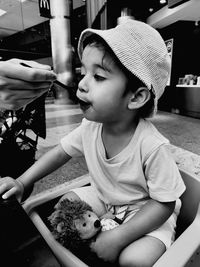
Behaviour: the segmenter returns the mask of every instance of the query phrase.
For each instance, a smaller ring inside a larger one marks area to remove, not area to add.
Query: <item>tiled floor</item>
[[[187,117],[165,112],[159,111],[157,115],[151,120],[164,136],[168,138],[172,144],[171,148],[177,162],[179,165],[192,169],[194,173],[200,176],[200,120],[198,119]],[[52,103],[46,103],[46,120],[47,134],[46,139],[39,138],[37,155],[37,159],[44,153],[57,144],[61,138],[79,125],[82,119],[82,114],[78,105],[56,105]],[[46,189],[51,188],[66,181],[74,178],[87,172],[87,168],[83,158],[69,160],[71,161],[52,174],[44,178],[35,184],[33,195]]]
[[[38,144],[38,149],[37,153],[36,158],[38,158],[43,154],[53,147],[59,142],[61,138],[70,132],[79,125],[83,117],[80,109],[78,105],[62,105],[50,104],[46,103],[46,137],[47,138],[43,139],[39,137]],[[51,174],[42,179],[36,183],[32,194],[33,195],[42,191],[48,189],[72,179],[84,174],[87,173],[87,168],[85,162],[84,157],[76,159],[72,159],[66,164]]]
[[[46,128],[47,134],[46,139],[41,139],[40,137],[40,140],[38,144],[38,150],[45,148],[51,147],[55,145],[59,142],[60,138],[62,137],[71,131],[79,125],[83,117],[81,111],[79,107],[79,105],[64,105],[46,104]]]
[[[161,133],[167,137],[173,145],[177,146],[190,151],[196,154],[200,155],[200,119],[191,118],[191,117],[182,116],[175,114],[163,112],[158,112],[158,113],[152,120],[152,121],[158,129],[159,129]]]

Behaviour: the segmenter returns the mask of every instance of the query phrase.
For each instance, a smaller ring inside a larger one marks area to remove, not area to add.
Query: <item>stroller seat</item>
[[[189,173],[182,169],[179,169],[186,186],[186,190],[181,197],[182,205],[179,217],[177,223],[177,233],[175,241],[172,245],[160,258],[154,265],[154,267],[180,267],[187,266],[200,267],[200,190],[200,179],[196,176]],[[73,188],[84,186],[89,184],[89,179],[88,175],[84,175],[73,180],[65,183],[52,189],[37,195],[35,197],[27,199],[23,204],[23,207],[41,234],[44,238],[58,260],[62,267],[83,267],[88,265],[82,261],[72,253],[57,242],[53,237],[48,227],[48,223],[46,219],[52,211],[54,206],[58,199],[68,191]]]

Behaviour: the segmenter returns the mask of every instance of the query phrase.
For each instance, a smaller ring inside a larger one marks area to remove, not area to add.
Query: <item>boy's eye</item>
[[[96,81],[101,81],[105,80],[105,77],[101,76],[97,74],[95,74],[94,77]]]
[[[86,225],[86,223],[83,223],[83,227],[87,226]]]

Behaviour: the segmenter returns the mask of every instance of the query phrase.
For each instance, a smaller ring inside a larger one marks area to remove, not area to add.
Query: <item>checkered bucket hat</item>
[[[147,87],[150,91],[152,89],[155,96],[154,111],[155,113],[157,109],[157,102],[160,97],[163,93],[168,81],[170,71],[171,63],[170,57],[169,57],[165,43],[158,31],[149,25],[143,22],[135,20],[129,19],[124,23],[118,25],[114,28],[106,30],[87,29],[83,31],[79,39],[78,48],[78,53],[80,58],[82,57],[83,47],[83,43],[86,38],[92,34],[96,34],[105,40],[106,42],[120,61],[127,69],[141,80]]]

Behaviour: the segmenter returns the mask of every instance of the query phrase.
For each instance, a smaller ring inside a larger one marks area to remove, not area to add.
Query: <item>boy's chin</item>
[[[84,118],[90,121],[99,122],[92,112],[89,111],[91,110],[85,110],[83,111],[82,109],[82,111]]]
[[[101,117],[91,108],[89,109],[84,111],[82,110],[83,117],[89,121],[91,121],[99,123],[103,123],[107,122],[107,120]]]

